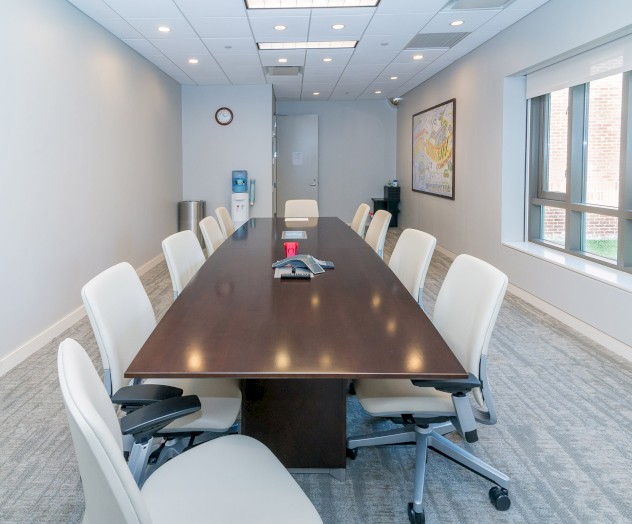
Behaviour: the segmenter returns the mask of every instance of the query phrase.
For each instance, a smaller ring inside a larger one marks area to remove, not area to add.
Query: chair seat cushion
[[[411,381],[406,379],[363,379],[353,381],[357,397],[364,409],[372,415],[388,417],[404,414],[412,414],[420,417],[428,414],[451,416],[455,414],[452,400],[450,394],[438,391],[430,387],[426,388],[413,385]]]
[[[227,524],[250,522],[276,524],[323,524],[321,519],[310,501],[292,477],[270,450],[256,440],[242,435],[231,435],[222,437],[195,447],[163,465],[146,481],[141,492],[154,524],[182,522],[194,524],[203,522]]]
[[[148,379],[144,383],[157,383],[182,388],[185,395],[194,394],[200,398],[201,409],[197,412],[172,422],[164,431],[169,432],[180,431],[184,432],[197,431],[224,431],[230,428],[238,416],[241,404],[241,393],[238,380],[218,378],[208,379]]]

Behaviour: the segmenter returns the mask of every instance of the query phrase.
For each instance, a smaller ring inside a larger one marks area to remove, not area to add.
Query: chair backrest
[[[365,240],[381,258],[383,253],[383,248],[388,228],[392,215],[388,212],[384,210],[378,210],[374,215],[368,228],[366,233]]]
[[[224,238],[228,238],[230,236],[234,233],[235,229],[232,219],[228,211],[225,207],[218,207],[215,211],[219,225],[224,236]]]
[[[109,268],[92,279],[83,287],[81,292],[84,305],[98,345],[106,375],[105,382],[107,393],[111,395],[130,381],[124,377],[124,372],[156,326],[156,320],[152,305],[136,272],[130,264],[123,262]]]
[[[507,276],[495,267],[477,258],[464,254],[456,257],[448,272],[437,296],[433,317],[433,323],[459,360],[467,372],[472,373],[478,378],[481,357],[487,354],[489,343],[508,284]],[[473,390],[475,398],[481,403],[480,390]]]
[[[304,199],[297,199],[293,200],[286,200],[285,205],[284,216],[289,218],[306,217],[319,217],[318,203],[316,200]]]
[[[207,257],[209,257],[221,244],[225,239],[217,220],[211,216],[207,216],[199,222],[200,229],[202,233],[207,251]]]
[[[169,236],[163,240],[162,247],[171,278],[175,300],[206,260],[198,239],[192,231],[188,230],[184,230]]]
[[[85,500],[85,510],[83,522],[98,523],[149,523],[151,518],[123,455],[122,437],[115,410],[103,388],[97,373],[87,353],[75,340],[67,339],[60,344],[58,352],[58,374],[63,400],[66,407],[70,428],[78,462]]]
[[[351,224],[351,228],[362,238],[364,238],[365,232],[366,222],[369,214],[370,208],[365,202],[359,205]]]
[[[422,290],[429,264],[436,245],[436,238],[429,234],[415,229],[405,229],[400,236],[393,251],[388,264],[391,269],[408,290],[416,301],[421,302]]]

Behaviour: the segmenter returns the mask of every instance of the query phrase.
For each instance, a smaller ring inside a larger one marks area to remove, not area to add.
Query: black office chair
[[[367,379],[354,381],[355,392],[363,408],[373,416],[384,417],[403,423],[404,427],[362,436],[352,436],[347,439],[348,457],[355,458],[359,447],[416,442],[415,484],[413,500],[408,509],[411,524],[425,523],[423,501],[427,448],[431,448],[461,465],[496,484],[488,493],[497,510],[506,510],[511,506],[508,492],[510,481],[508,477],[449,440],[443,435],[456,430],[469,442],[478,441],[476,421],[486,424],[496,424],[496,415],[487,376],[487,354],[489,342],[508,283],[506,275],[487,263],[467,255],[460,255],[454,261],[442,285],[435,304],[433,323],[470,376],[467,380],[446,380],[424,381],[396,379]],[[471,406],[468,391],[478,405],[478,409]]]

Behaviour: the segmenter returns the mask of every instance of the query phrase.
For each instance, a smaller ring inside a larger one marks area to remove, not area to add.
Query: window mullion
[[[572,251],[582,251],[583,225],[582,213],[570,209],[570,203],[581,203],[583,199],[584,176],[585,170],[585,151],[586,115],[587,107],[586,100],[587,92],[586,85],[579,85],[570,89],[569,98],[569,118],[567,176],[566,199],[567,208],[566,217],[566,248]]]

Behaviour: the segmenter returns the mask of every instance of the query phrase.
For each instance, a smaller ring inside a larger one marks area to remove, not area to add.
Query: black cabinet
[[[372,198],[373,204],[373,212],[383,209],[389,212],[392,216],[389,227],[398,227],[398,218],[400,195],[400,187],[384,186],[384,198]]]

